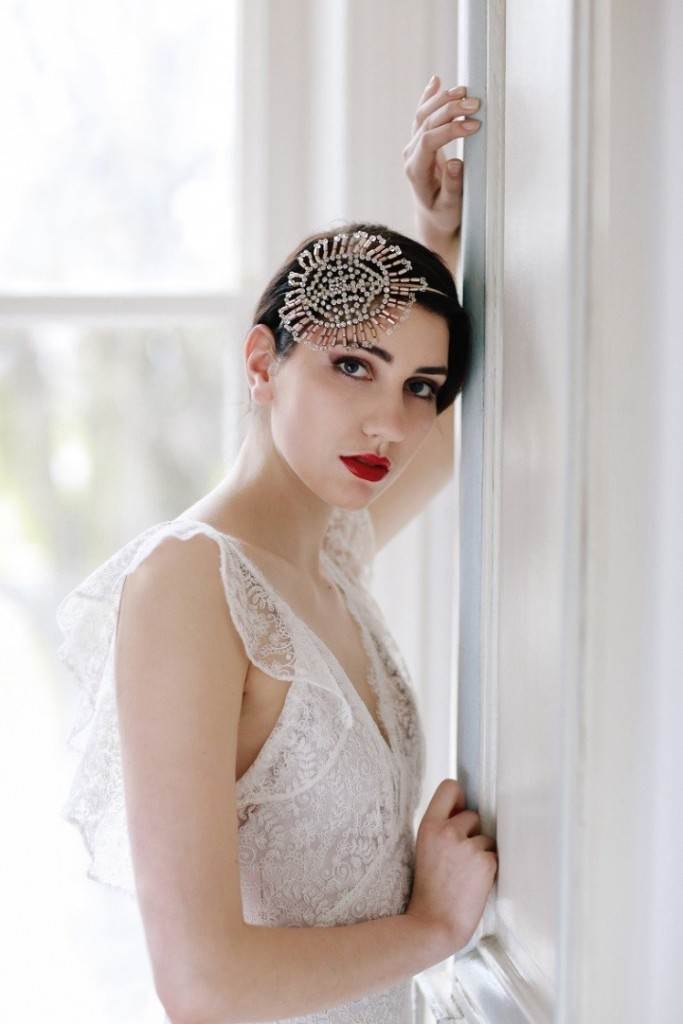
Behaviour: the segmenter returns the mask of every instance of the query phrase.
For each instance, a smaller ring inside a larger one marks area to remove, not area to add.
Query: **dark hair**
[[[419,242],[384,225],[352,222],[330,230],[312,235],[302,241],[288,257],[270,280],[256,306],[252,324],[262,324],[270,328],[275,337],[277,357],[285,357],[297,343],[288,331],[280,325],[278,311],[289,287],[288,276],[291,270],[301,270],[297,258],[302,249],[318,239],[329,238],[340,232],[366,231],[370,234],[380,234],[391,244],[399,245],[404,256],[411,261],[414,276],[424,276],[429,286],[445,292],[446,296],[424,291],[416,293],[416,303],[444,317],[449,326],[448,376],[437,393],[436,406],[437,415],[450,406],[461,391],[469,368],[470,358],[470,321],[459,300],[454,279],[447,266],[437,254]]]

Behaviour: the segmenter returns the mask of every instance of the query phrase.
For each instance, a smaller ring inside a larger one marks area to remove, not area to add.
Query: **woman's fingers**
[[[455,779],[449,777],[441,780],[435,789],[424,813],[423,820],[430,820],[441,821],[451,818],[465,809],[466,796],[463,786]]]
[[[443,117],[440,123],[434,126],[424,127],[415,134],[404,149],[404,157],[409,157],[422,146],[425,153],[430,154],[453,139],[461,137],[467,137],[475,133],[481,125],[480,121],[470,118],[462,120],[455,120],[452,115],[446,117],[445,123]]]
[[[469,837],[470,844],[484,850],[494,853],[496,857],[498,856],[496,840],[488,835],[477,834]]]
[[[451,100],[438,108],[425,118],[422,124],[422,130],[428,130],[437,127],[454,119],[460,117],[473,117],[479,106],[479,100],[467,98],[456,100]],[[469,107],[464,106],[465,103],[470,104]],[[476,104],[472,108],[471,104]]]
[[[461,101],[466,98],[467,86],[459,86],[448,90],[443,90],[420,99],[413,124],[413,132],[417,130],[424,122],[428,117],[441,107],[451,101]]]
[[[423,102],[427,96],[432,95],[438,90],[440,81],[438,75],[434,75],[427,84],[420,98],[419,105]]]
[[[449,818],[450,822],[463,839],[475,835],[481,831],[480,817],[478,813],[471,809],[464,809]]]
[[[426,88],[418,106],[412,128],[411,137],[404,150],[404,157],[409,157],[418,145],[422,136],[436,128],[453,124],[452,133],[448,131],[431,137],[429,141],[432,145],[428,147],[432,152],[435,139],[437,147],[442,146],[454,138],[465,137],[477,131],[481,123],[472,116],[479,110],[480,102],[477,97],[466,97],[466,86],[460,86],[433,94],[436,82]],[[470,104],[469,108],[464,104]]]
[[[473,122],[473,127],[466,121],[451,121],[435,128],[422,131],[410,141],[403,151],[404,160],[406,164],[406,172],[418,177],[422,174],[429,174],[432,168],[435,154],[450,141],[459,137],[466,137],[473,134],[481,126],[479,121]]]
[[[477,112],[479,104],[477,99],[477,106],[471,109],[464,108],[461,101],[451,101],[438,108],[423,120],[422,124],[413,132],[407,148],[413,149],[422,134],[433,129],[452,122],[457,126],[465,129],[460,135],[465,136],[478,128],[481,123],[472,116]],[[457,134],[450,137],[459,137]],[[466,120],[454,120],[463,118]]]
[[[416,109],[416,113],[411,130],[411,134],[415,133],[424,119],[424,117],[439,105],[439,99],[441,94],[439,92],[439,80],[438,78],[427,86],[420,98]]]

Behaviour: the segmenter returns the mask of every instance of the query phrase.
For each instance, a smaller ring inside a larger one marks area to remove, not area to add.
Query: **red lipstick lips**
[[[390,461],[385,458],[377,456],[372,453],[363,453],[356,456],[342,456],[340,457],[349,470],[357,476],[372,481],[378,481],[384,477],[390,468]]]

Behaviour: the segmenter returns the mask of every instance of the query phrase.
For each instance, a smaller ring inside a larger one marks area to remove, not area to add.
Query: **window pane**
[[[0,434],[2,438],[0,496],[7,526],[29,531],[35,544],[57,551],[72,573],[79,573],[118,539],[117,533],[181,513],[227,471],[223,463],[228,401],[233,415],[238,398],[229,399],[224,384],[226,365],[234,366],[234,347],[230,342],[231,330],[227,322],[204,325],[88,326],[62,322],[32,325],[30,329],[4,327],[0,333]],[[18,573],[30,563],[10,545],[2,548],[0,572],[10,571],[15,558]],[[244,398],[249,400],[245,379]]]
[[[78,831],[59,817],[77,758],[65,744],[75,711],[77,684],[55,655],[60,638],[55,617],[56,606],[71,588],[145,527],[179,514],[226,475],[231,457],[224,444],[229,420],[243,421],[249,389],[238,393],[232,329],[228,322],[203,326],[85,327],[64,323],[0,329],[0,630],[3,639],[0,795],[10,815],[12,839],[4,848],[4,875],[12,884],[0,886],[3,909],[20,923],[2,993],[7,1020],[155,1024],[162,1020],[154,994],[139,916],[117,893],[106,892],[86,877],[87,859]]]
[[[130,0],[17,0],[0,7],[0,112],[4,141],[0,175],[0,292],[44,290],[99,292],[235,289],[239,271],[235,227],[235,116],[237,69],[237,0],[145,0],[144,4]]]

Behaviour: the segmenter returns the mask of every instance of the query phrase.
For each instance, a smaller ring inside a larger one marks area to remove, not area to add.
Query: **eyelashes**
[[[363,361],[354,357],[344,356],[338,359],[332,361],[336,371],[351,379],[362,380],[367,378],[357,377],[353,374],[341,369],[342,364],[352,363],[364,367],[366,370],[371,368]],[[425,385],[429,391],[429,395],[422,395],[412,392],[415,397],[424,401],[435,401],[438,389],[431,381],[415,379],[414,383]]]

